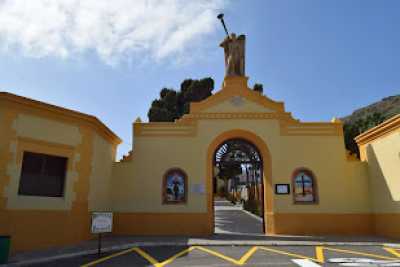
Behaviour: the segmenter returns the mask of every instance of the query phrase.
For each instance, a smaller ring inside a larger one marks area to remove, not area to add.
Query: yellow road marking
[[[213,250],[198,246],[196,246],[197,249],[203,251],[220,258],[240,266],[245,264],[248,259],[255,253],[258,248],[256,247],[254,247],[250,249],[238,260],[222,254]]]
[[[194,249],[196,248],[194,247],[190,247],[178,253],[166,260],[162,262],[157,264],[158,265],[153,265],[156,267],[162,267],[172,262],[177,258],[188,253]]]
[[[239,261],[239,263],[243,264],[246,263],[249,258],[255,253],[258,248],[256,247],[252,247],[254,248],[251,248],[248,252],[243,255]]]
[[[88,267],[93,266],[97,264],[108,260],[112,258],[120,256],[131,252],[136,250],[136,248],[131,248],[126,250],[113,254],[110,255],[99,259],[83,265],[80,267]]]
[[[134,251],[136,252],[145,259],[149,262],[155,266],[156,266],[160,263],[157,260],[147,253],[146,252],[139,248],[135,248]]]
[[[272,252],[283,255],[289,256],[295,258],[306,259],[317,262],[322,263],[324,262],[324,259],[323,254],[321,249],[319,249],[317,250],[318,247],[316,247],[316,258],[312,258],[307,256],[302,255],[289,252],[275,249],[263,247],[257,247],[260,249],[266,251]]]
[[[383,249],[392,254],[395,255],[395,256],[400,258],[400,249],[388,248],[383,248]]]
[[[316,261],[320,263],[324,263],[325,261],[325,259],[323,251],[323,247],[321,246],[316,246],[315,249],[316,257]]]
[[[379,259],[390,260],[395,260],[396,258],[379,255],[368,253],[361,252],[348,250],[332,248],[328,248],[324,247],[323,249],[342,253],[358,255],[370,257]]]
[[[171,263],[178,258],[196,249],[207,253],[239,266],[244,265],[257,250],[262,250],[299,259],[305,259],[320,263],[324,263],[325,261],[324,250],[327,250],[341,253],[365,256],[378,259],[392,260],[396,260],[396,258],[350,250],[341,249],[319,246],[315,246],[315,258],[314,258],[269,247],[255,246],[250,249],[238,260],[215,251],[211,249],[200,246],[191,246],[181,251],[169,258],[161,262],[158,261],[149,254],[140,248],[136,247],[119,252],[81,266],[82,267],[89,267],[108,260],[131,252],[135,252],[145,259],[155,267],[163,267],[166,265]],[[382,248],[399,258],[400,256],[400,252],[392,248]]]

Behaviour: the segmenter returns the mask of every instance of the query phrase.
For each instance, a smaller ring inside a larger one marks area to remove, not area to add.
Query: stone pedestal
[[[247,83],[248,81],[248,77],[244,76],[225,76],[222,87],[222,90],[244,90],[249,89]]]

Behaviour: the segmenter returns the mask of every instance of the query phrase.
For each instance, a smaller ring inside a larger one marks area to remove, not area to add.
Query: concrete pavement
[[[263,219],[255,215],[251,214],[243,209],[242,205],[234,205],[230,202],[226,200],[214,200],[215,224],[215,234],[223,235],[224,234],[232,235],[263,236]]]

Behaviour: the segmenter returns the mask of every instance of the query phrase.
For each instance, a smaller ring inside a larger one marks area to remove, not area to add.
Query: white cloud
[[[7,51],[18,49],[27,56],[36,57],[54,56],[66,58],[90,51],[95,51],[101,59],[110,64],[118,62],[125,58],[136,57],[149,57],[153,60],[159,61],[175,55],[184,55],[185,51],[199,45],[199,39],[211,33],[220,26],[215,14],[224,6],[224,0],[78,0],[0,0],[0,46]]]

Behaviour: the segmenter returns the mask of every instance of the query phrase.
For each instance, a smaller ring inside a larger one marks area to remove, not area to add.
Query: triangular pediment
[[[190,109],[190,113],[263,113],[285,112],[283,102],[277,102],[272,100],[258,92],[252,90],[247,87],[247,77],[231,77],[229,80],[225,79],[223,87],[220,91],[204,100],[196,103],[191,103]]]

